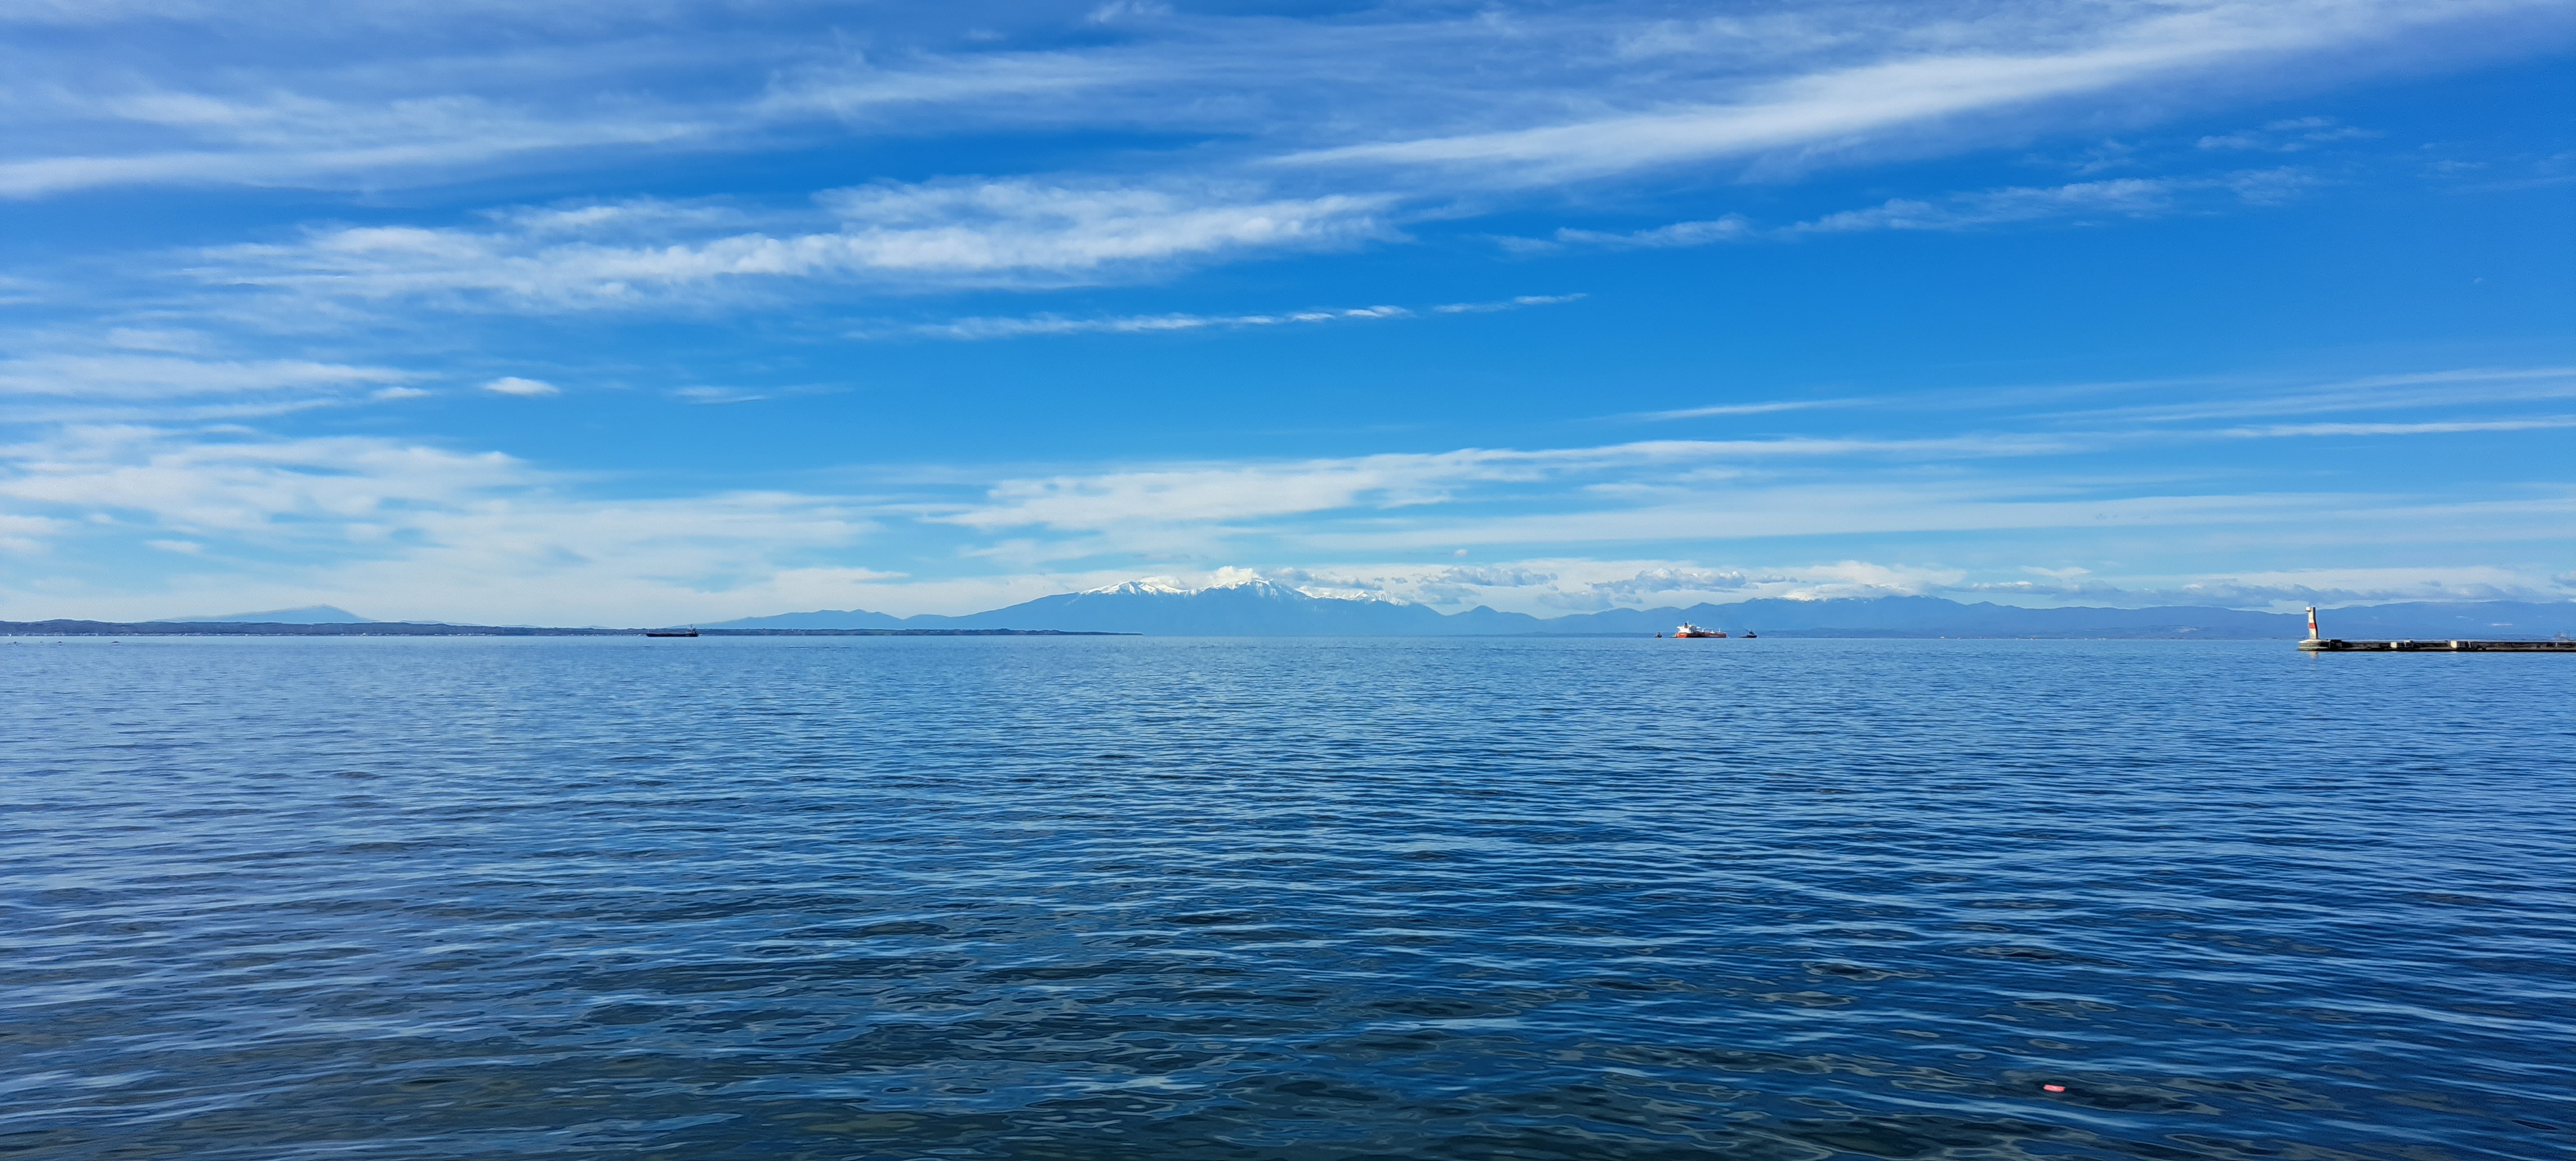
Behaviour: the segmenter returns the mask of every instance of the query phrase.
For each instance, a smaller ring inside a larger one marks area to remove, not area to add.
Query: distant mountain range
[[[1536,632],[1539,619],[1481,609],[1447,616],[1425,606],[1385,600],[1318,598],[1263,579],[1193,590],[1147,579],[1097,589],[1049,596],[992,611],[961,616],[922,615],[902,618],[866,611],[824,611],[728,621],[714,627],[822,629],[857,628],[957,628],[1020,627],[1023,623],[1055,628],[1187,636],[1393,636]]]
[[[1739,635],[1748,630],[1780,637],[2295,639],[2306,635],[2302,616],[2201,606],[2031,608],[1920,597],[1812,600],[1758,599],[1734,603],[1603,611],[1546,618],[1479,607],[1452,615],[1396,599],[1315,597],[1267,579],[1193,589],[1154,579],[1050,596],[978,614],[899,617],[863,610],[819,611],[740,619],[701,626],[720,635],[858,631],[879,633],[1100,632],[1172,636],[1628,636],[1667,632],[1683,621]],[[2320,614],[2325,636],[2352,639],[2543,638],[2576,631],[2576,602],[2417,602],[2341,608]],[[557,630],[380,622],[327,604],[262,612],[176,618],[151,624],[207,626],[269,626],[261,631],[439,633]],[[141,631],[140,625],[100,623],[88,631]],[[10,632],[65,631],[11,623]]]
[[[191,616],[164,618],[160,623],[252,623],[310,625],[333,624],[369,624],[377,622],[332,606],[315,605],[289,609],[210,616]]]
[[[2306,636],[2303,616],[2205,607],[2035,609],[1925,597],[1816,600],[1767,599],[1642,610],[1618,609],[1548,618],[1476,608],[1452,615],[1402,601],[1311,596],[1264,579],[1196,589],[1148,580],[1053,596],[966,616],[923,615],[903,618],[862,610],[809,612],[726,621],[709,627],[780,630],[883,629],[1044,629],[1138,633],[1157,636],[1344,636],[1639,635],[1669,631],[1682,620],[1740,635],[1747,629],[1782,637],[2011,637],[2209,639],[2294,639]],[[2339,609],[2321,615],[2326,636],[2349,638],[2507,638],[2576,633],[2576,602],[2399,603]]]

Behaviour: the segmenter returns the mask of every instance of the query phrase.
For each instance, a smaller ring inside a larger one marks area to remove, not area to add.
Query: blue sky
[[[376,617],[630,625],[831,608],[956,613],[1152,574],[1198,583],[1256,572],[1324,592],[1548,613],[1758,597],[1923,594],[2030,604],[2233,604],[2576,596],[2576,71],[2576,10],[2563,3],[2336,0],[1871,4],[856,4],[84,3],[0,5],[0,216],[0,617],[148,617],[333,603]]]

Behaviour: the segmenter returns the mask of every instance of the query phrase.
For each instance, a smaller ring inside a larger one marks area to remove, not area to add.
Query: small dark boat
[[[647,630],[644,635],[653,638],[695,638],[700,636],[697,630],[693,627],[678,629],[656,630]]]
[[[1748,630],[1741,634],[1742,639],[1754,639],[1758,637],[1758,634],[1750,630]]]

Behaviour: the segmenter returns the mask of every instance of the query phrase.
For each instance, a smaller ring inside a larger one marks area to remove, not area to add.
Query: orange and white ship
[[[1686,622],[1676,628],[1670,636],[1674,638],[1725,638],[1729,635],[1722,631],[1706,629]]]

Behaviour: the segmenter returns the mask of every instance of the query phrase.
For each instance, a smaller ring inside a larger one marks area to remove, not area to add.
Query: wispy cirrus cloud
[[[1874,44],[1870,59],[1837,62],[1792,76],[1740,79],[1724,98],[1665,100],[1658,106],[1541,124],[1337,146],[1301,152],[1286,159],[1304,165],[1394,167],[1443,171],[1463,180],[1518,185],[1580,181],[1651,168],[1801,149],[1814,153],[1849,152],[1897,130],[1913,133],[1959,120],[2115,92],[2264,59],[2387,40],[2408,31],[2513,11],[2516,6],[2475,0],[2446,4],[2395,3],[2384,0],[2295,0],[2289,3],[2222,3],[2101,6],[2086,15],[1961,22],[1935,16]]]
[[[135,68],[64,71],[44,55],[0,47],[0,65],[20,64],[24,133],[0,148],[0,196],[42,197],[101,185],[175,183],[391,188],[600,157],[817,148],[824,141],[986,131],[1171,133],[1180,144],[1134,149],[1105,171],[888,181],[827,192],[803,206],[642,198],[490,210],[478,224],[313,224],[289,238],[199,249],[187,263],[213,299],[247,288],[287,297],[271,318],[323,326],[302,304],[328,299],[350,323],[396,301],[479,311],[716,310],[772,303],[792,294],[1082,286],[1162,277],[1191,266],[1400,240],[1405,228],[1490,209],[1493,173],[1512,171],[1504,185],[1576,181],[1716,156],[1804,165],[1893,133],[1920,148],[1926,125],[1965,111],[2011,111],[2025,131],[2104,93],[2263,52],[2282,60],[2533,10],[2517,0],[2302,0],[2288,7],[2215,0],[2033,12],[1967,0],[1928,8],[1845,2],[1810,11],[1680,19],[1656,8],[1479,14],[1387,9],[1355,22],[1173,13],[1073,38],[1061,16],[952,29],[937,19],[881,22],[865,52],[756,33],[824,18],[794,2],[749,14],[681,3],[614,28],[552,12],[481,11],[474,19],[551,38],[546,64],[489,48],[451,13],[410,9],[282,20],[276,8],[111,11],[79,20],[0,15],[99,41],[90,55],[139,62]],[[2021,223],[2147,217],[2296,196],[2302,171],[2270,170],[2211,178],[2124,179],[1905,199],[1771,227],[1734,214],[1625,232],[1575,229],[1503,244],[1524,250],[1653,248],[1883,230],[1965,230]],[[964,318],[943,338],[1269,325],[1171,311],[1112,320]],[[202,31],[259,27],[273,58],[207,59]],[[2281,120],[2267,134],[2343,140],[2350,126]],[[389,58],[380,45],[395,33],[437,52]]]
[[[1665,421],[1704,418],[1745,416],[1860,406],[1869,401],[1862,399],[1820,399],[1816,400],[1794,400],[1723,404],[1641,413],[1628,417],[1648,420]]]
[[[606,146],[653,147],[709,138],[713,127],[684,118],[602,117],[571,124],[533,109],[499,109],[478,98],[456,96],[352,108],[334,101],[275,97],[244,103],[194,94],[145,91],[99,102],[94,111],[110,119],[215,139],[197,147],[114,154],[70,154],[0,161],[0,198],[38,198],[103,187],[167,185],[341,185],[366,175],[394,175],[501,162],[513,157]]]
[[[2576,367],[2480,367],[2374,375],[2317,383],[2275,376],[2232,376],[2030,387],[1996,387],[1813,399],[1765,400],[1623,414],[1604,418],[1653,422],[1862,409],[1893,414],[1932,415],[2016,413],[2024,430],[2053,432],[2101,448],[2133,443],[2430,435],[2554,430],[2570,417],[2527,413],[2527,406],[2576,399]],[[2308,423],[2210,425],[2209,421],[2381,412],[2414,409],[2449,414],[2505,411],[2517,414],[2379,423],[2354,420]],[[2157,403],[2103,402],[2107,398],[2153,396]]]
[[[2206,135],[2198,139],[2197,146],[2205,150],[2255,150],[2271,152],[2301,152],[2331,143],[2367,139],[2379,136],[2375,131],[2341,123],[2335,118],[2319,116],[2273,120],[2258,129],[2220,135]]]
[[[1292,311],[1272,314],[1206,315],[1180,313],[1084,318],[1044,315],[1013,318],[974,317],[908,326],[901,332],[917,336],[971,341],[1053,335],[1092,334],[1135,334],[1407,318],[1417,313],[1407,308],[1392,306]]]
[[[288,359],[208,360],[132,354],[61,354],[0,362],[0,394],[130,400],[286,390],[347,390],[419,379],[419,374],[395,369]]]
[[[1586,298],[1586,293],[1552,295],[1524,295],[1502,300],[1440,304],[1431,308],[1433,314],[1480,314],[1575,302]]]
[[[81,424],[258,418],[323,407],[420,398],[432,393],[414,385],[437,376],[409,368],[323,357],[257,356],[244,353],[242,342],[194,328],[110,326],[94,329],[25,330],[0,337],[17,355],[0,359],[0,423]]]
[[[2043,187],[2010,187],[1954,193],[1935,199],[1892,199],[1879,205],[1827,214],[1810,220],[1765,227],[1740,214],[1624,232],[1565,228],[1544,239],[1513,237],[1497,239],[1505,248],[1526,254],[1571,248],[1644,249],[1691,247],[1733,242],[1786,241],[1812,236],[1888,231],[1960,231],[2033,223],[2141,219],[2214,209],[2213,198],[2232,204],[2278,204],[2315,183],[2300,170],[2273,169],[2199,178],[2121,178]]]
[[[2327,384],[2286,386],[2260,383],[2211,383],[2204,386],[2235,388],[2205,393],[2180,401],[2122,405],[2061,413],[2059,417],[2072,422],[2176,423],[2248,417],[2542,402],[2576,398],[2576,366],[2486,367],[2365,376]]]
[[[972,317],[941,322],[910,324],[891,333],[965,341],[1076,334],[1142,334],[1417,318],[1428,315],[1478,314],[1573,302],[1586,297],[1581,294],[1529,295],[1485,302],[1440,304],[1423,310],[1390,305],[1344,308],[1310,309],[1248,314],[1216,315],[1180,313],[1079,318],[1051,314],[1010,318]],[[861,331],[857,337],[875,337],[886,332]]]
[[[176,400],[217,396],[344,396],[376,388],[393,389],[424,377],[418,373],[395,368],[299,359],[233,359],[94,349],[40,354],[0,361],[0,398],[13,397],[123,403]]]
[[[2311,436],[2375,436],[2453,434],[2479,432],[2554,430],[2576,427],[2576,416],[2559,415],[2485,420],[2444,420],[2413,422],[2330,422],[2249,426],[2230,428],[2218,434],[2231,438],[2252,439]]]
[[[43,197],[103,186],[151,184],[389,188],[582,165],[586,157],[725,153],[959,133],[1143,130],[1184,139],[1158,160],[1164,174],[1225,172],[1275,159],[1296,168],[1396,170],[1399,184],[1537,185],[1734,158],[1795,166],[1882,149],[1919,151],[1976,123],[2008,134],[2097,114],[2100,100],[2152,88],[2168,104],[2215,71],[2336,72],[2438,52],[2512,51],[2480,22],[2512,18],[2524,43],[2565,29],[2547,0],[2192,0],[2036,7],[1969,0],[1923,5],[1828,0],[1797,10],[1682,16],[1652,4],[1465,11],[1386,5],[1331,19],[1181,11],[1138,20],[1136,5],[1105,25],[1058,10],[874,12],[856,41],[841,10],[820,3],[659,5],[602,22],[575,8],[422,6],[327,11],[281,2],[205,7],[101,5],[78,20],[13,7],[0,21],[45,32],[0,51],[18,130],[0,151],[0,196]],[[2293,121],[2263,131],[2270,142],[2336,131]]]
[[[1007,480],[993,486],[982,500],[931,518],[986,531],[1031,527],[1081,533],[1204,525],[1319,513],[1345,513],[1374,518],[1407,510],[1475,503],[1513,485],[1549,485],[1555,508],[1583,508],[1577,513],[1511,516],[1493,536],[1544,542],[1643,540],[1679,534],[1707,535],[1712,518],[1742,536],[1941,528],[1943,520],[1968,519],[1962,527],[2034,527],[2112,517],[2161,521],[2209,519],[2249,498],[2233,495],[2067,499],[2065,484],[2008,482],[1982,475],[1877,492],[1865,506],[1832,479],[1911,475],[1910,464],[1954,464],[2080,455],[2144,443],[2345,437],[2423,436],[2497,430],[2547,430],[2576,424],[2565,416],[2391,424],[2298,424],[2257,428],[1965,434],[1923,438],[1799,437],[1735,440],[1659,440],[1574,448],[1460,450],[1256,464],[1184,465]],[[1956,515],[2006,495],[2017,497],[1983,518]],[[1922,519],[1892,514],[1853,519],[1865,507],[1914,512]],[[2325,501],[2310,497],[2260,501],[2309,509]],[[1836,465],[1821,475],[1800,465]],[[1599,482],[1569,494],[1563,485]],[[1748,471],[1710,470],[1744,464]]]
[[[556,309],[590,309],[670,301],[675,295],[789,280],[946,285],[1062,285],[1106,281],[1141,268],[1239,253],[1333,247],[1387,234],[1381,199],[1336,195],[1305,199],[1266,198],[1250,189],[1166,189],[1058,184],[1016,179],[859,187],[818,195],[822,228],[740,229],[740,216],[717,209],[643,202],[500,214],[484,228],[340,227],[312,230],[298,242],[225,246],[207,251],[194,274],[210,283],[354,300],[421,298]]]

